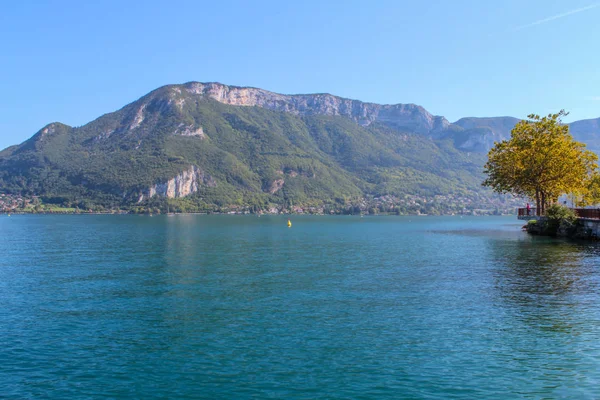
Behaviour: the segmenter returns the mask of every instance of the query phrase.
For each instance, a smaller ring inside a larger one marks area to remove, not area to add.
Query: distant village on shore
[[[511,215],[516,214],[517,207],[523,207],[523,200],[509,196],[487,195],[474,193],[470,195],[438,195],[430,197],[415,195],[394,196],[389,195],[339,203],[325,204],[321,206],[287,206],[273,205],[261,210],[247,206],[233,205],[217,207],[200,213],[225,214],[309,214],[326,215],[333,214],[356,215],[375,215],[379,214],[406,215]],[[91,213],[151,213],[158,214],[168,212],[158,207],[112,208],[99,208],[89,209],[73,204],[67,206],[44,203],[40,197],[36,196],[29,197],[11,194],[0,194],[0,213],[66,213],[70,214]],[[169,212],[182,212],[174,205]]]

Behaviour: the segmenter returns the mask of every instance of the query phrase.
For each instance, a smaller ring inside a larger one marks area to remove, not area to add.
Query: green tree
[[[543,214],[547,206],[557,201],[558,197],[564,193],[586,193],[589,189],[590,181],[597,171],[597,155],[585,149],[585,144],[575,141],[569,132],[569,127],[561,123],[561,117],[568,115],[562,110],[560,112],[543,117],[533,114],[529,115],[527,120],[520,121],[512,130],[510,139],[498,143],[488,152],[488,160],[484,167],[484,172],[488,176],[482,185],[490,187],[498,193],[510,193],[535,199],[538,215]]]
[[[586,205],[595,204],[600,204],[600,174],[596,173],[591,176],[588,184],[587,189],[583,194],[582,198],[582,202]]]
[[[551,235],[556,235],[559,229],[562,225],[568,228],[572,228],[577,220],[577,216],[573,210],[559,204],[554,204],[547,208],[547,214],[548,219],[546,228],[546,232]]]

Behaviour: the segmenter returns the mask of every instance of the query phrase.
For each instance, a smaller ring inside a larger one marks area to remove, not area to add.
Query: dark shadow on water
[[[505,309],[524,322],[542,330],[570,331],[579,320],[589,314],[590,308],[597,305],[596,297],[599,291],[598,279],[600,252],[600,246],[595,243],[574,242],[554,238],[523,236],[516,240],[492,240],[488,242],[493,265],[494,288]]]

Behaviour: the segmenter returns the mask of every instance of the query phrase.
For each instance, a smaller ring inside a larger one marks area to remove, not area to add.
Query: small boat
[[[287,224],[287,225],[289,229],[292,225],[291,221],[289,218]]]

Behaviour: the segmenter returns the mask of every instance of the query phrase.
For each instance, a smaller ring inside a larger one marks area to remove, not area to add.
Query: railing
[[[531,209],[523,208],[519,208],[518,211],[518,217],[532,216],[536,216],[536,208],[529,208]]]
[[[574,209],[574,210],[579,218],[594,219],[600,219],[600,209],[585,209],[577,208],[579,209]]]
[[[592,219],[600,219],[600,208],[596,209],[576,208],[571,208],[579,218]],[[527,217],[529,216],[534,217],[537,215],[536,208],[530,208],[528,211],[527,208],[518,208],[518,217],[521,218]]]

